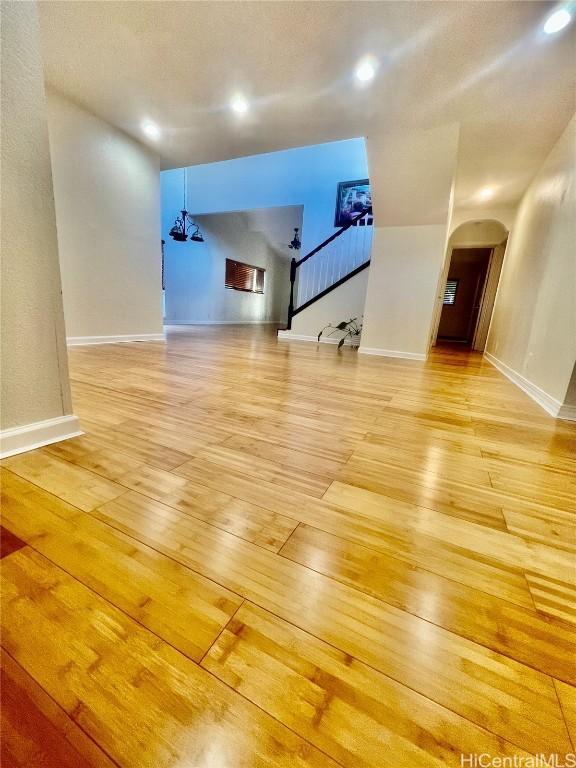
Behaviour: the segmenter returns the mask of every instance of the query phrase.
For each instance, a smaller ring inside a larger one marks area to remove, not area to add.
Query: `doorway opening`
[[[483,351],[485,346],[491,319],[507,241],[508,231],[500,222],[489,220],[462,223],[452,234],[448,242],[447,256],[440,295],[435,343],[449,344],[455,348]]]
[[[450,342],[472,347],[480,308],[480,304],[489,262],[492,252],[492,248],[453,248],[449,272],[446,284],[440,321],[438,330],[437,341],[445,343]]]

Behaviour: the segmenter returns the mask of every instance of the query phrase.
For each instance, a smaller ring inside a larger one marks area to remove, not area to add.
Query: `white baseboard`
[[[576,420],[576,407],[572,406],[565,406],[559,401],[534,384],[488,352],[484,352],[484,357],[498,370],[513,383],[517,386],[539,405],[550,415],[557,418]]]
[[[101,344],[133,342],[160,341],[165,341],[165,333],[156,333],[154,334],[132,334],[105,336],[67,337],[67,346],[75,346]]]
[[[47,445],[84,434],[80,428],[78,418],[73,415],[68,415],[0,431],[0,458],[4,458],[38,448]]]
[[[279,341],[300,341],[318,343],[318,339],[317,336],[298,334],[288,330],[279,330],[277,335]],[[339,340],[338,338],[330,337],[321,337],[320,343],[337,344]],[[345,344],[347,346],[352,346],[350,339],[346,339]]]
[[[371,355],[400,358],[425,361],[427,356],[423,354],[381,349],[377,348],[369,348],[361,346],[358,349],[359,353]],[[278,339],[282,341],[301,341],[318,343],[317,336],[298,334],[291,331],[278,330]],[[338,344],[339,338],[322,337],[319,341],[322,343]],[[350,339],[346,339],[345,345],[351,345]]]
[[[427,358],[426,354],[401,351],[397,350],[390,350],[360,346],[359,350],[360,354],[388,357],[412,360],[425,361]]]
[[[176,329],[199,325],[260,325],[267,324],[280,325],[284,321],[276,320],[223,320],[219,321],[208,320],[204,321],[196,321],[188,323],[170,323],[165,326],[166,329],[174,328]]]

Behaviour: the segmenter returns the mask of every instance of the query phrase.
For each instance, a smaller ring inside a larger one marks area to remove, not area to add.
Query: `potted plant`
[[[320,342],[321,337],[324,335],[330,336],[339,331],[344,335],[339,339],[337,347],[339,350],[344,344],[346,339],[350,339],[351,345],[357,349],[359,345],[362,328],[362,322],[357,320],[359,318],[352,318],[347,321],[342,321],[335,326],[329,324],[322,329],[318,335],[318,342]],[[327,329],[333,329],[326,334],[325,333]]]

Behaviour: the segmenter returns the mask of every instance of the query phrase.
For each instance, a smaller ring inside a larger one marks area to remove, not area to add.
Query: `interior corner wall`
[[[486,348],[487,354],[499,362],[512,377],[517,376],[560,405],[564,401],[576,359],[576,261],[574,247],[576,240],[576,117],[575,115],[527,190],[520,204],[507,249]]]
[[[434,310],[439,273],[442,268],[446,237],[446,224],[400,227],[379,227],[375,229],[362,335],[361,351],[372,351],[377,354],[425,358],[428,351],[430,330]]]
[[[576,361],[571,374],[569,382],[564,400],[564,405],[569,407],[573,409],[576,408]]]
[[[165,248],[165,295],[167,324],[282,322],[286,320],[289,294],[289,259],[276,253],[270,246],[262,233],[251,229],[242,212],[199,216],[195,218],[206,240],[202,243],[178,243],[168,239]],[[225,288],[225,267],[226,257],[265,269],[264,294],[259,294]]]
[[[160,192],[159,158],[143,145],[80,107],[55,91],[48,90],[49,129],[65,317],[68,339],[78,341],[84,339],[161,334],[163,330],[161,275]]]
[[[2,430],[10,430],[64,417],[72,412],[66,351],[52,180],[49,150],[46,106],[40,50],[36,2],[15,2],[2,4],[2,109],[1,114],[2,148],[1,164],[2,180],[1,200],[2,214],[1,248],[2,252],[1,284]]]
[[[435,312],[439,281],[444,265],[459,140],[459,127],[456,123],[429,129],[368,137],[367,144],[375,223],[372,256],[368,283],[360,352],[424,359],[428,352]]]

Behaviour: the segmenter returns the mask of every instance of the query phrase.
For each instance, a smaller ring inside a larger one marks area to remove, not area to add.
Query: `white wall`
[[[420,226],[447,222],[451,201],[451,193],[456,167],[459,137],[459,124],[451,123],[422,130],[406,130],[368,135],[366,143],[372,189],[373,209],[378,227],[401,227]]]
[[[2,452],[12,450],[17,446],[4,431],[54,419],[65,420],[71,412],[71,404],[60,280],[53,192],[48,139],[47,119],[36,4],[15,2],[2,4],[2,108],[1,112],[2,150],[1,162],[2,182],[1,284],[2,292],[1,312],[2,402]],[[23,442],[47,438],[32,432]]]
[[[289,259],[275,253],[262,233],[252,230],[250,217],[240,213],[226,213],[195,217],[205,239],[204,243],[178,243],[171,241],[171,247],[166,249],[165,264],[165,282],[166,324],[191,324],[201,322],[256,322],[275,321],[286,322],[289,288]],[[257,294],[225,288],[225,263],[226,257],[266,269],[264,294]]]
[[[385,134],[368,137],[367,144],[375,221],[379,225],[375,228],[364,316],[364,326],[360,351],[386,355],[390,354],[424,359],[428,351],[441,276],[444,266],[459,138],[458,125],[449,124],[424,131],[406,131],[400,134]]]
[[[159,160],[150,150],[102,120],[92,115],[54,91],[48,91],[49,126],[65,316],[68,338],[108,336],[162,334]]]
[[[360,351],[382,354],[395,354],[423,359],[427,354],[431,324],[434,310],[439,273],[442,267],[446,238],[446,224],[403,227],[376,227],[374,234],[374,240],[364,316],[365,320]]]
[[[576,115],[551,152],[522,199],[508,245],[487,344],[486,351],[502,364],[559,403],[564,402],[576,357]]]

